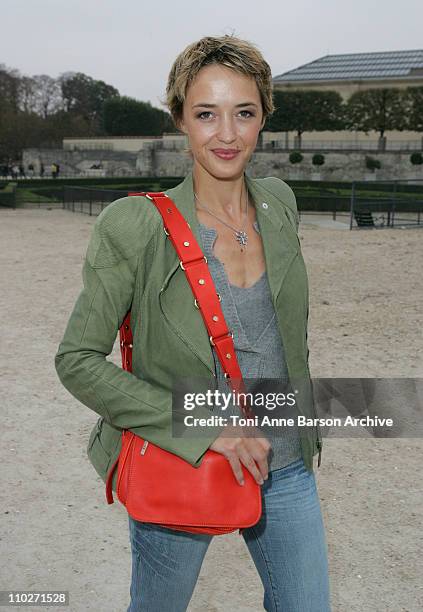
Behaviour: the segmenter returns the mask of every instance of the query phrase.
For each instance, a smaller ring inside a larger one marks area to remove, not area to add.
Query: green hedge
[[[184,177],[109,177],[105,178],[101,177],[90,177],[86,178],[73,178],[43,179],[21,179],[17,182],[18,188],[30,188],[59,187],[66,185],[93,186],[97,187],[110,185],[114,186],[118,184],[126,186],[141,185],[159,182],[167,189],[177,184],[182,181]],[[8,181],[0,181],[0,189],[2,183],[7,183]]]
[[[0,182],[0,205],[20,205],[26,202],[31,203],[61,203],[63,199],[63,185],[127,191],[164,191],[175,186],[181,182],[184,177],[108,178],[101,178],[91,177],[80,179],[63,179],[23,180],[16,183]],[[286,180],[293,189],[296,196],[299,210],[310,210],[333,211],[336,204],[336,210],[349,210],[352,182],[333,182],[297,181]],[[395,199],[410,200],[416,199],[423,200],[423,183],[419,185],[398,184],[395,189],[393,184],[357,182],[355,189],[357,198],[392,198],[396,190]],[[13,184],[17,187],[15,204],[13,204]]]
[[[15,207],[16,205],[16,196],[15,198],[16,190],[16,182],[10,182],[8,183],[2,183],[0,186],[0,206]]]
[[[421,152],[416,152],[418,151],[414,152],[410,155],[410,162],[414,165],[422,165],[423,163],[423,156]]]
[[[183,180],[179,177],[113,178],[95,178],[43,180],[34,179],[22,180],[17,183],[17,190],[16,197],[18,204],[29,203],[61,203],[63,200],[63,188],[65,185],[91,188],[123,190],[124,191],[163,191],[175,186]]]

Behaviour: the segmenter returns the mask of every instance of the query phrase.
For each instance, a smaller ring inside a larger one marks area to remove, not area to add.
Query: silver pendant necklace
[[[194,191],[194,195],[200,207],[206,210],[219,221],[234,231],[235,238],[241,247],[241,252],[245,249],[242,248],[247,246],[248,236],[245,230],[246,223],[248,216],[248,191],[246,197],[246,206],[245,210],[244,221],[242,229],[238,229],[221,219],[206,206],[204,204],[200,204],[197,194]]]

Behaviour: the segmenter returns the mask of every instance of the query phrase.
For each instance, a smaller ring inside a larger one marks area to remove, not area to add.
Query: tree
[[[86,137],[98,135],[98,131],[85,119],[80,115],[72,113],[67,113],[63,109],[49,115],[44,121],[44,126],[43,133],[39,136],[39,147],[61,147],[63,138],[65,137]]]
[[[63,106],[61,94],[61,89],[59,81],[49,76],[49,75],[42,74],[40,75],[36,75],[32,78],[35,84],[35,102],[36,112],[46,119],[51,114],[58,111]]]
[[[16,113],[19,111],[19,105],[20,99],[19,95],[20,83],[20,71],[8,69],[4,64],[0,64],[0,112],[7,110]]]
[[[112,86],[107,84],[103,81],[95,80],[88,76],[82,73],[63,73],[59,78],[64,106],[65,111],[79,115],[92,124],[99,126],[102,121],[102,111],[104,103],[109,99],[120,95],[118,90]]]
[[[64,136],[75,137],[96,136],[104,134],[104,126],[103,110],[109,102],[114,101],[109,107],[108,123],[110,127],[110,134],[124,135],[128,134],[159,135],[166,131],[175,131],[170,115],[146,102],[141,102],[128,98],[121,98],[117,89],[101,80],[96,80],[82,73],[64,73],[56,79],[44,74],[29,76],[23,75],[18,71],[0,64],[0,162],[20,158],[23,148],[34,147],[60,147]]]
[[[352,94],[347,103],[347,128],[366,132],[373,131],[378,131],[382,139],[386,130],[398,130],[402,131],[406,126],[405,120],[403,92],[399,89],[391,88],[382,88],[380,89],[371,89],[359,91]]]
[[[419,86],[415,87],[409,87],[405,89],[406,105],[406,112],[404,113],[407,118],[407,122],[406,129],[419,132],[423,132],[423,86]]]
[[[156,136],[160,135],[165,131],[173,131],[170,115],[163,110],[153,107],[150,102],[142,102],[126,96],[110,98],[105,103],[103,109],[103,126],[108,135],[129,136],[142,135],[149,136],[153,135]]]
[[[19,93],[19,107],[23,112],[30,113],[36,111],[35,96],[36,86],[33,78],[27,76],[23,76],[20,78],[18,91]]]
[[[43,123],[41,118],[34,113],[27,113],[20,111],[16,113],[10,110],[0,115],[0,159],[5,161],[18,159],[21,155],[22,149],[39,146],[39,140],[43,132]]]
[[[305,131],[341,130],[344,126],[344,111],[342,98],[338,92],[332,91],[314,91],[308,90],[280,91],[276,90],[274,96],[275,112],[267,119],[265,129],[271,131],[295,131],[299,139]]]

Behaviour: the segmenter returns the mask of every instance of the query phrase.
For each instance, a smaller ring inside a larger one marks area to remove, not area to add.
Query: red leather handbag
[[[209,449],[205,453],[200,467],[196,468],[180,457],[136,435],[129,430],[122,430],[122,451],[108,473],[106,484],[106,499],[109,504],[113,503],[112,481],[114,470],[118,469],[116,485],[117,496],[131,517],[138,521],[154,523],[175,530],[218,535],[244,529],[257,523],[262,513],[261,488],[247,469],[241,463],[245,484],[240,486],[227,459],[221,454]],[[163,217],[165,233],[171,240],[195,297],[195,306],[199,308],[208,331],[211,343],[215,348],[227,380],[235,391],[242,392],[245,388],[235,351],[232,334],[228,330],[206,259],[187,222],[172,200],[165,193],[128,193],[129,196],[143,195],[153,202]],[[132,371],[132,334],[129,310],[119,331],[123,370]],[[252,416],[252,411],[240,398],[240,406],[244,416]]]

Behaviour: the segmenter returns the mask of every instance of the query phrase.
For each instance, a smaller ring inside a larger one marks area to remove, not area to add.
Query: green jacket
[[[204,454],[219,433],[220,429],[207,436],[172,437],[172,377],[216,377],[211,344],[200,311],[195,307],[192,292],[173,246],[163,230],[162,218],[154,204],[142,195],[120,198],[107,206],[95,220],[82,269],[83,287],[76,301],[55,357],[55,368],[62,383],[73,396],[100,415],[91,433],[87,448],[88,457],[103,481],[121,449],[121,429],[128,429],[155,444],[183,458],[196,468],[200,465]],[[257,219],[262,237],[269,283],[285,353],[290,380],[298,380],[297,406],[303,415],[316,417],[308,364],[307,328],[308,314],[308,279],[297,233],[298,217],[295,195],[285,181],[272,177],[254,179],[245,175],[246,184],[255,203]],[[130,308],[133,337],[133,365],[131,374],[105,358],[112,352],[119,327]],[[199,228],[194,205],[192,171],[179,185],[166,191],[184,216],[200,244]],[[313,470],[313,456],[323,447],[320,432],[314,425],[310,428],[300,428],[303,457],[308,470]],[[211,416],[206,406],[196,408],[195,416]],[[116,470],[112,486],[116,490]]]

